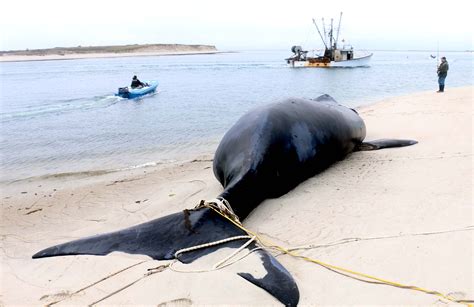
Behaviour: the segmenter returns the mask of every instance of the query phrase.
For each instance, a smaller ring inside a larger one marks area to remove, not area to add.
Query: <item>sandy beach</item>
[[[219,53],[219,51],[159,51],[155,52],[144,52],[138,53],[132,52],[128,53],[99,53],[77,54],[70,54],[60,55],[56,54],[44,55],[14,55],[4,56],[0,57],[0,62],[16,62],[39,61],[68,60],[88,59],[105,58],[112,58],[144,56],[152,56],[175,55],[205,54],[210,54]]]
[[[449,88],[442,95],[432,91],[391,98],[357,109],[367,126],[367,140],[383,138],[409,138],[420,142],[414,146],[376,151],[356,152],[322,173],[302,183],[292,191],[280,198],[265,201],[243,222],[246,227],[285,247],[312,246],[298,253],[331,264],[403,284],[441,292],[458,300],[474,300],[474,260],[473,171],[473,108],[474,86]],[[278,301],[269,294],[238,276],[236,272],[249,271],[259,277],[258,260],[252,255],[223,270],[203,273],[177,273],[166,267],[169,261],[156,261],[144,256],[115,253],[105,256],[72,256],[31,260],[31,256],[43,248],[86,236],[121,229],[197,205],[201,199],[209,200],[217,196],[223,189],[212,173],[212,156],[197,156],[195,160],[112,173],[99,176],[75,176],[24,181],[1,186],[2,213],[0,258],[1,262],[0,305],[181,305],[280,305]],[[299,287],[301,305],[445,305],[446,301],[437,296],[416,291],[363,282],[334,272],[320,266],[286,255],[277,255],[278,259],[294,277]],[[191,269],[208,268],[229,251],[224,250],[189,265],[177,264],[178,268]]]
[[[26,56],[16,55],[6,56],[0,57],[0,62],[13,62],[36,61],[61,60],[87,59],[96,58],[105,58],[128,57],[156,56],[175,55],[181,55],[204,54],[210,54],[221,53],[218,51],[188,51],[178,52],[163,51],[161,52],[152,52],[130,53],[101,53],[79,54],[54,55],[34,56]]]
[[[79,59],[102,58],[149,56],[180,55],[205,54],[211,54],[220,53],[215,46],[207,45],[194,45],[172,44],[158,44],[140,45],[135,45],[102,46],[80,47],[75,47],[65,48],[61,47],[48,49],[43,49],[20,51],[12,51],[4,52],[0,51],[0,62],[44,61],[55,60],[70,60]]]

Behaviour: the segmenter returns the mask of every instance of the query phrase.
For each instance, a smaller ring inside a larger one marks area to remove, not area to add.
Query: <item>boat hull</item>
[[[152,81],[147,83],[150,85],[142,88],[130,89],[124,92],[122,91],[118,91],[120,92],[115,95],[119,96],[123,98],[132,99],[136,98],[155,92],[157,87],[159,83],[156,81]]]
[[[352,59],[350,60],[339,61],[321,62],[311,62],[307,60],[303,61],[299,60],[290,60],[288,65],[295,68],[304,67],[317,67],[321,68],[344,67],[367,67],[373,54],[371,54],[366,56]]]

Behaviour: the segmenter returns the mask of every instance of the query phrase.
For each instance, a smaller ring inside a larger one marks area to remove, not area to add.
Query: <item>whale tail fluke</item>
[[[380,139],[378,140],[369,141],[367,142],[363,142],[356,147],[355,151],[366,151],[383,149],[388,148],[392,148],[410,146],[418,143],[418,142],[414,140],[398,139]]]
[[[211,253],[222,247],[239,248],[246,242],[241,239],[230,241],[222,244],[177,254],[181,250],[234,237],[243,237],[247,235],[244,231],[225,219],[209,208],[202,208],[193,210],[186,210],[160,218],[122,230],[80,239],[50,247],[36,253],[31,257],[38,258],[72,255],[106,255],[113,252],[121,252],[146,255],[157,260],[166,260],[177,259],[183,263],[189,263],[201,257]],[[266,275],[262,278],[258,279],[247,273],[237,273],[241,277],[263,289],[287,306],[296,306],[299,300],[299,293],[296,283],[290,274],[271,254],[264,250],[259,249],[254,252],[261,259]],[[251,250],[258,248],[257,244],[253,242],[246,247]]]
[[[299,299],[299,291],[295,281],[291,275],[271,254],[264,250],[259,250],[255,252],[259,255],[267,274],[263,278],[259,279],[256,278],[249,273],[238,273],[238,275],[250,282],[265,290],[286,306],[297,306]]]

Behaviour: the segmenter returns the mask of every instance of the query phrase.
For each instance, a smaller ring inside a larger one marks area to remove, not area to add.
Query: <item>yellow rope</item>
[[[404,289],[409,289],[422,292],[429,294],[438,296],[444,299],[452,302],[464,304],[468,306],[473,307],[474,300],[458,300],[448,295],[435,291],[425,289],[415,286],[410,286],[391,281],[366,274],[347,269],[333,265],[305,256],[300,255],[281,246],[274,244],[269,241],[265,242],[260,236],[244,227],[241,223],[237,223],[231,218],[222,213],[213,206],[206,206],[214,211],[250,235],[255,237],[263,246],[276,249],[283,253],[320,265],[326,268],[340,273],[343,272],[347,274],[364,278],[369,280],[360,279],[364,281],[383,284]]]
[[[207,201],[201,200],[200,204],[199,204],[193,209],[198,209],[203,208],[205,207],[214,209],[214,211],[218,212],[222,215],[227,217],[225,218],[232,220],[234,224],[235,223],[242,225],[242,224],[239,219],[239,217],[235,214],[228,201],[222,197],[211,200],[212,201]]]

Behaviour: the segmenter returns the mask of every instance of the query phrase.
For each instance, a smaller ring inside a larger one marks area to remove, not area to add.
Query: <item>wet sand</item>
[[[419,140],[419,144],[403,148],[354,153],[325,172],[306,181],[284,196],[263,202],[243,223],[246,227],[286,247],[313,245],[310,249],[298,250],[301,254],[332,264],[392,281],[438,291],[458,299],[474,299],[473,243],[474,239],[472,157],[473,141],[472,119],[474,86],[448,89],[445,93],[425,92],[387,99],[376,104],[357,109],[367,125],[367,140],[382,138],[407,138]],[[264,291],[239,277],[235,272],[250,272],[257,276],[262,276],[259,260],[252,255],[225,269],[206,273],[177,273],[163,266],[170,261],[154,261],[145,256],[116,253],[106,256],[73,256],[32,260],[31,255],[45,247],[86,236],[120,229],[195,206],[201,199],[213,199],[222,189],[212,172],[212,156],[200,156],[194,160],[96,176],[67,177],[16,183],[1,186],[2,213],[1,234],[1,305],[73,305],[101,304],[106,305],[142,304],[199,305],[207,304],[278,305],[278,301]],[[443,305],[439,297],[419,292],[358,281],[288,255],[278,255],[278,259],[294,277],[299,287],[301,305]],[[187,269],[208,268],[229,251],[223,250],[220,254],[202,258],[188,266],[178,266]],[[157,268],[154,274],[147,275],[149,268]]]

